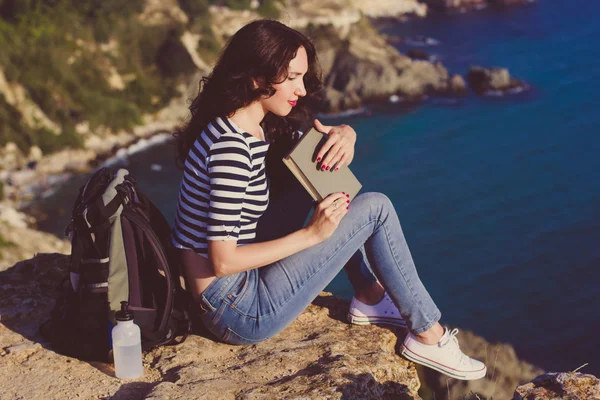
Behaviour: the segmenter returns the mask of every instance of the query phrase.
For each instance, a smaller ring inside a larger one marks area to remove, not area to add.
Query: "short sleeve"
[[[242,207],[246,191],[249,184],[252,170],[252,160],[249,146],[239,134],[234,133],[221,135],[217,142],[212,145],[209,152],[207,166],[210,185],[210,201],[208,213],[207,240],[238,240],[241,224],[241,217]]]

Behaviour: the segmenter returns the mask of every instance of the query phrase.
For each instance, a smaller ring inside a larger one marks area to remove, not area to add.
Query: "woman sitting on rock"
[[[241,345],[258,343],[282,331],[307,307],[344,267],[355,290],[348,315],[350,322],[358,324],[386,323],[409,328],[401,353],[409,359],[458,379],[478,379],[486,375],[486,365],[464,355],[459,348],[455,330],[450,332],[438,323],[441,314],[419,278],[392,202],[382,193],[364,193],[349,201],[346,193],[333,193],[316,205],[308,223],[303,226],[312,206],[311,199],[281,162],[281,157],[293,144],[300,129],[310,122],[309,105],[322,88],[321,77],[314,46],[304,35],[276,21],[260,20],[246,25],[231,38],[210,75],[202,79],[201,89],[191,105],[191,121],[177,132],[179,157],[184,167],[172,240],[179,254],[188,288],[205,313],[200,317],[206,328],[223,342]],[[323,169],[338,168],[352,162],[356,133],[349,126],[327,127],[315,120],[316,128],[330,136],[318,155]]]

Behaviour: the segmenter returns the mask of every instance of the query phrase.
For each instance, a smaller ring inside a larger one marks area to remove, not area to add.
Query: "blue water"
[[[329,121],[350,123],[359,133],[356,157],[352,166],[367,191],[383,191],[393,200],[422,280],[443,312],[442,322],[469,329],[493,341],[513,343],[520,357],[549,370],[568,371],[590,362],[582,371],[600,376],[600,352],[594,332],[600,330],[600,158],[599,114],[595,112],[600,95],[600,29],[593,19],[600,11],[600,4],[583,0],[567,2],[546,0],[531,5],[503,10],[492,9],[454,16],[439,16],[384,27],[385,32],[402,36],[424,35],[441,41],[440,45],[423,49],[439,56],[452,73],[465,74],[470,65],[503,66],[532,85],[533,91],[505,98],[482,99],[472,95],[457,102],[430,100],[420,107],[408,109],[395,105],[373,107],[371,116],[358,116]],[[173,146],[165,145],[131,157],[128,167],[168,217],[172,220],[180,177],[173,164]],[[60,210],[69,209],[75,193],[63,190],[42,205],[52,217],[40,227],[58,233],[65,223]],[[353,293],[343,273],[329,286],[329,290],[348,299]],[[164,166],[162,171],[150,171],[153,163]]]

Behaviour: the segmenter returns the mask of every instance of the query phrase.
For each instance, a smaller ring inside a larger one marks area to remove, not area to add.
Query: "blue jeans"
[[[397,215],[391,202],[385,195],[378,193],[366,193],[358,196],[350,203],[350,208],[331,237],[323,242],[271,264],[263,267],[215,279],[202,294],[201,301],[208,311],[202,317],[202,322],[211,333],[224,342],[243,345],[258,343],[282,331],[310,304],[356,253],[362,247],[374,273],[399,309],[410,330],[417,334],[425,332],[439,320],[441,314],[420,280],[404,237]]]

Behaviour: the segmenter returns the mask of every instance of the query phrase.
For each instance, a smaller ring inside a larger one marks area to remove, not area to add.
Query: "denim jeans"
[[[230,344],[254,344],[269,338],[283,330],[309,305],[357,252],[362,248],[374,273],[388,293],[413,333],[419,334],[431,328],[440,318],[440,312],[420,280],[404,237],[397,215],[391,202],[385,195],[378,193],[366,193],[358,196],[353,200],[348,211],[331,237],[323,242],[266,266],[215,279],[202,294],[201,301],[208,311],[201,317],[205,327],[219,339]]]

